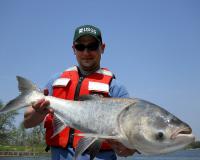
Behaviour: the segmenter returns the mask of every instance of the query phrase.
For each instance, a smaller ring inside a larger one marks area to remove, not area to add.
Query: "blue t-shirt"
[[[116,79],[112,79],[109,90],[109,95],[112,97],[117,97],[128,98],[129,96],[129,94],[126,88],[120,83]],[[49,94],[52,95],[52,85],[54,81],[60,77],[60,72],[59,74],[55,74],[48,82],[45,87],[46,88],[49,90]]]

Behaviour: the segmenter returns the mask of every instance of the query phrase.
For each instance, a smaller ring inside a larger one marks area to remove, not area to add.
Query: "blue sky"
[[[17,84],[15,76],[20,75],[32,80],[42,88],[51,76],[62,71],[66,68],[76,64],[76,60],[71,48],[74,30],[78,26],[84,24],[92,24],[97,26],[102,30],[103,40],[106,44],[106,49],[102,59],[102,65],[111,69],[115,74],[118,80],[126,86],[130,93],[131,97],[138,97],[155,103],[166,109],[191,125],[196,136],[200,140],[200,127],[199,123],[200,109],[200,5],[200,1],[196,0],[120,0],[116,1],[112,0],[103,0],[99,1],[89,0],[82,1],[64,0],[55,1],[51,0],[0,0],[0,55],[1,59],[0,76],[0,100],[4,103],[18,95]],[[23,113],[17,118],[17,122],[22,121]]]

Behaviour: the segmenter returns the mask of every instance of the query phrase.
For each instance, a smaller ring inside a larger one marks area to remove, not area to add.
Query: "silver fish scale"
[[[107,98],[109,99],[104,99],[92,100],[76,102],[79,105],[71,107],[71,116],[70,118],[72,122],[72,126],[84,132],[94,133],[98,133],[104,135],[113,135],[118,133],[118,125],[117,118],[119,113],[128,105],[132,104],[132,102],[131,101],[115,99]],[[72,118],[72,115],[76,115],[74,116]]]

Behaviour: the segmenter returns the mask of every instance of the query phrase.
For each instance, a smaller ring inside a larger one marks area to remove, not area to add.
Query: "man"
[[[73,45],[72,47],[78,63],[78,66],[76,66],[69,68],[62,73],[50,80],[47,86],[50,95],[61,98],[66,99],[75,100],[79,100],[80,95],[93,94],[98,94],[102,95],[106,97],[129,97],[127,90],[121,85],[117,82],[112,72],[104,68],[100,68],[101,55],[104,53],[105,45],[102,41],[101,31],[97,27],[90,25],[84,25],[76,28],[73,41]],[[42,99],[33,105],[29,107],[25,113],[24,118],[24,126],[27,128],[33,127],[39,124],[45,119],[44,127],[46,128],[46,141],[47,145],[51,147],[51,154],[53,160],[65,159],[72,159],[74,155],[74,149],[81,137],[75,136],[74,137],[74,133],[81,132],[75,129],[67,127],[59,134],[52,138],[53,131],[52,127],[53,111],[46,108],[49,104],[49,101]],[[125,147],[121,144],[117,142],[111,140],[103,143],[100,151],[96,157],[97,159],[116,160],[116,153],[120,156],[129,156],[134,154],[135,150],[131,150]],[[79,159],[89,159],[89,155],[86,151]]]

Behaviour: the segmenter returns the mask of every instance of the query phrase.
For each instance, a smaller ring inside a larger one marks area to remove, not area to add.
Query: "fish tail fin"
[[[39,88],[37,88],[37,86],[30,81],[22,77],[18,76],[15,78],[17,78],[18,84],[18,88],[21,93],[19,96],[12,100],[7,103],[4,107],[0,109],[0,114],[3,113],[4,113],[15,110],[23,108],[31,105],[34,102],[30,99],[34,99],[31,96],[33,91],[40,92],[41,92]]]
[[[27,92],[36,91],[41,92],[41,91],[34,83],[29,80],[25,78],[20,76],[16,76],[18,83],[18,88],[19,90],[22,94]]]

